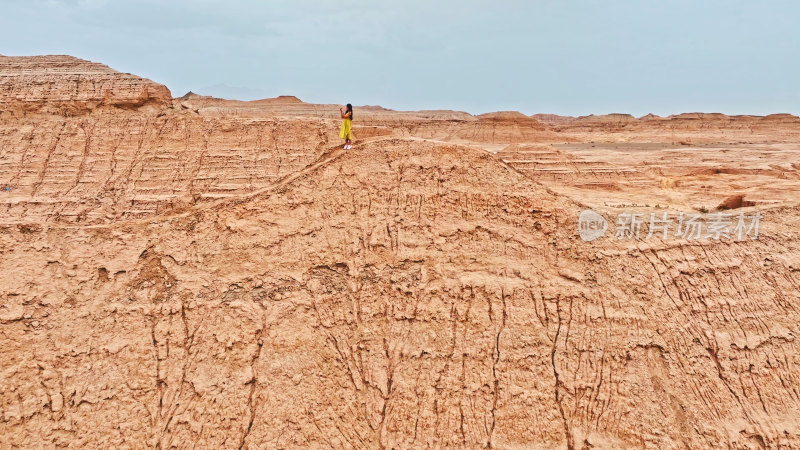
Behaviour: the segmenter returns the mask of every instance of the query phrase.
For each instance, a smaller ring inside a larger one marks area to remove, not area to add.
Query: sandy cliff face
[[[321,119],[299,120],[267,114],[257,117],[202,115],[181,99],[172,100],[166,87],[136,76],[119,73],[103,65],[68,57],[0,57],[0,150],[0,188],[10,187],[0,199],[0,223],[17,221],[103,223],[123,218],[141,218],[164,212],[184,209],[211,199],[240,195],[260,189],[316,160],[338,137],[334,123]]]
[[[188,207],[210,199],[242,194],[260,189],[315,160],[337,138],[335,126],[320,120],[301,121],[272,117],[257,119],[208,119],[193,113],[165,109],[159,115],[133,111],[104,112],[87,117],[46,117],[0,121],[0,147],[6,150],[0,156],[1,183],[13,187],[0,198],[1,222],[24,220],[52,222],[102,223],[122,218],[136,218]]]
[[[80,114],[101,106],[112,106],[120,108],[137,108],[147,105],[162,107],[171,104],[171,95],[168,89],[164,86],[134,75],[120,73],[102,64],[82,60],[69,56],[59,55],[55,56],[10,57],[0,56],[0,107],[3,111],[2,115],[11,114],[17,117],[33,112],[43,112],[70,115]]]
[[[619,150],[558,148],[551,144],[505,142],[512,137],[496,134],[490,143],[507,147],[493,155],[479,138],[471,145],[429,141],[387,121],[349,152],[333,145],[337,122],[314,114],[315,106],[293,113],[233,105],[232,109],[180,99],[158,110],[114,108],[76,118],[3,119],[0,183],[12,184],[6,219],[0,226],[0,257],[6,274],[0,283],[0,446],[279,448],[412,448],[449,446],[459,448],[616,448],[638,446],[653,448],[751,448],[800,446],[797,343],[800,293],[800,210],[796,197],[762,210],[766,227],[758,241],[582,241],[576,234],[576,217],[590,199],[575,194],[580,181],[546,179],[540,170],[550,162],[580,169],[582,160]],[[137,197],[156,194],[175,202],[189,196],[184,204],[134,212]],[[750,147],[747,151],[778,162],[789,149]],[[524,119],[502,114],[463,121],[505,123]],[[209,180],[255,180],[224,191]],[[641,182],[638,195],[660,195],[659,188]],[[788,190],[794,184],[791,165],[782,172]],[[751,174],[738,174],[740,182],[763,183]],[[564,137],[537,121],[529,127]],[[82,206],[88,211],[80,221],[70,215]],[[433,128],[453,119],[429,118]],[[620,159],[608,159],[605,167],[619,168]],[[631,154],[655,150],[644,145]]]

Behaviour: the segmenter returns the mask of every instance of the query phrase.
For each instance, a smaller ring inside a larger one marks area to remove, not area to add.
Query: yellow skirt
[[[351,119],[344,119],[340,131],[340,138],[347,140],[347,139],[354,140],[355,137],[352,133],[352,126]]]

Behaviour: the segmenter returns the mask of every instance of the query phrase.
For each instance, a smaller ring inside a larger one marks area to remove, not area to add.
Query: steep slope
[[[163,109],[159,114],[125,111],[77,117],[46,116],[0,121],[0,186],[12,189],[0,198],[1,223],[24,221],[99,223],[125,218],[145,217],[173,210],[179,210],[210,199],[238,195],[260,189],[314,161],[328,147],[338,142],[336,125],[322,120],[295,120],[277,117],[253,118],[221,117],[203,117],[191,112]]]
[[[764,221],[776,226],[759,241],[655,244],[577,240],[574,226],[579,206],[554,195],[489,154],[466,147],[396,139],[370,143],[350,152],[335,151],[265,190],[243,198],[225,200],[156,220],[96,226],[6,226],[0,236],[7,277],[0,327],[2,366],[0,441],[5,446],[55,445],[248,447],[418,448],[427,446],[484,447],[744,447],[800,445],[796,418],[800,403],[797,393],[798,269],[797,209],[767,212]]]

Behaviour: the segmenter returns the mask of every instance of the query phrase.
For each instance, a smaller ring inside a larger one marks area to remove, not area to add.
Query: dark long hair
[[[346,106],[346,110],[350,112],[351,116],[350,119],[353,120],[353,108],[351,104],[349,102]]]

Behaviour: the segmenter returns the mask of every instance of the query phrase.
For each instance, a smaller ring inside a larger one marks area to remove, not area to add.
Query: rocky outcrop
[[[134,75],[120,73],[102,64],[87,61],[64,55],[13,57],[0,56],[0,104],[4,115],[23,115],[28,113],[39,112],[73,115],[80,114],[105,106],[129,109],[150,105],[161,107],[168,106],[171,102],[171,92],[164,86]]]

